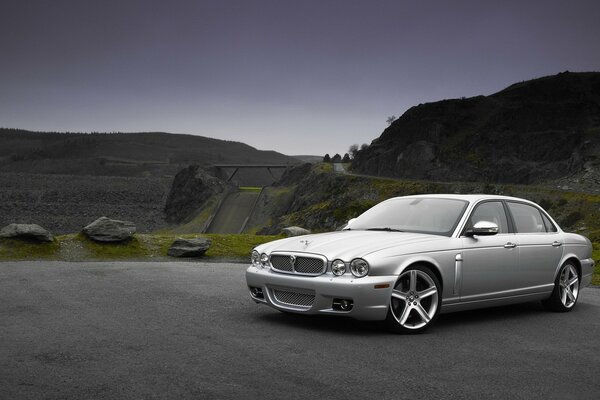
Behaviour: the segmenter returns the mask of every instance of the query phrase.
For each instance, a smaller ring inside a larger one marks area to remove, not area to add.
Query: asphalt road
[[[389,334],[378,324],[337,318],[288,315],[253,303],[246,293],[243,264],[171,263],[83,263],[30,262],[26,263],[0,263],[0,399],[48,399],[121,398],[144,399],[182,398],[213,399],[330,399],[357,398],[380,399],[437,398],[460,399],[597,399],[600,392],[600,289],[584,289],[574,312],[563,314],[546,313],[538,303],[442,315],[434,328],[424,335],[406,336]]]

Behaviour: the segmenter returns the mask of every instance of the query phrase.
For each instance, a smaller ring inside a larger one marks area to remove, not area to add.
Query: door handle
[[[562,243],[558,241],[554,241],[552,244],[553,247],[558,247],[562,246]]]
[[[509,242],[505,244],[504,247],[505,248],[515,248],[517,245],[515,243]]]

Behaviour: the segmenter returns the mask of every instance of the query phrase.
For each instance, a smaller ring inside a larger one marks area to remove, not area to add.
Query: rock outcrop
[[[122,242],[131,239],[136,231],[135,223],[128,221],[115,220],[102,216],[82,229],[83,233],[87,235],[91,239],[98,242]]]
[[[21,224],[13,223],[3,227],[0,231],[0,237],[6,238],[10,238],[23,239],[40,242],[53,242],[54,240],[52,234],[45,229],[39,225],[35,224]]]
[[[187,239],[180,238],[174,241],[168,250],[168,255],[174,257],[202,257],[209,248],[212,243],[211,239],[200,237],[199,238]]]
[[[354,172],[372,175],[443,181],[470,181],[526,184],[547,182],[566,177],[581,177],[595,183],[593,173],[600,171],[600,155],[598,151],[600,140],[600,73],[565,73],[515,84],[493,95],[442,101],[415,106],[408,110],[365,149],[358,152],[352,164]]]
[[[228,184],[222,180],[211,175],[197,165],[192,165],[180,171],[175,177],[165,205],[165,210],[166,220],[171,223],[182,223],[202,207],[209,198],[224,191],[228,188]]]

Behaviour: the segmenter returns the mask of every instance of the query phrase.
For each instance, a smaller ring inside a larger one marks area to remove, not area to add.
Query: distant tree
[[[345,153],[345,154],[342,160],[343,163],[349,163],[350,161],[350,157],[348,153]]]
[[[342,158],[340,155],[341,154],[336,153],[332,159],[332,162],[337,163],[341,162]]]
[[[358,144],[352,144],[349,149],[349,153],[351,158],[354,158],[359,149]]]
[[[323,162],[329,163],[330,161],[331,163],[331,158],[329,154],[325,154],[325,156],[323,158]]]
[[[360,151],[366,150],[369,146],[368,144],[364,143],[363,143],[360,148]]]
[[[391,116],[386,119],[387,124],[390,125],[398,118],[394,115]]]

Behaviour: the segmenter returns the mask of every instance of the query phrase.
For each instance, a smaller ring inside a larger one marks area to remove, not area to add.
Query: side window
[[[514,222],[516,226],[516,231],[519,233],[533,233],[546,232],[546,228],[540,212],[537,208],[526,204],[518,203],[508,202],[508,206],[513,217]]]
[[[499,233],[508,233],[508,226],[507,217],[502,203],[497,201],[485,202],[478,205],[473,212],[470,218],[470,224],[471,228],[475,223],[482,221],[494,222],[499,228]]]
[[[558,231],[556,227],[543,212],[542,214],[541,212],[544,223],[547,232],[556,232]]]

